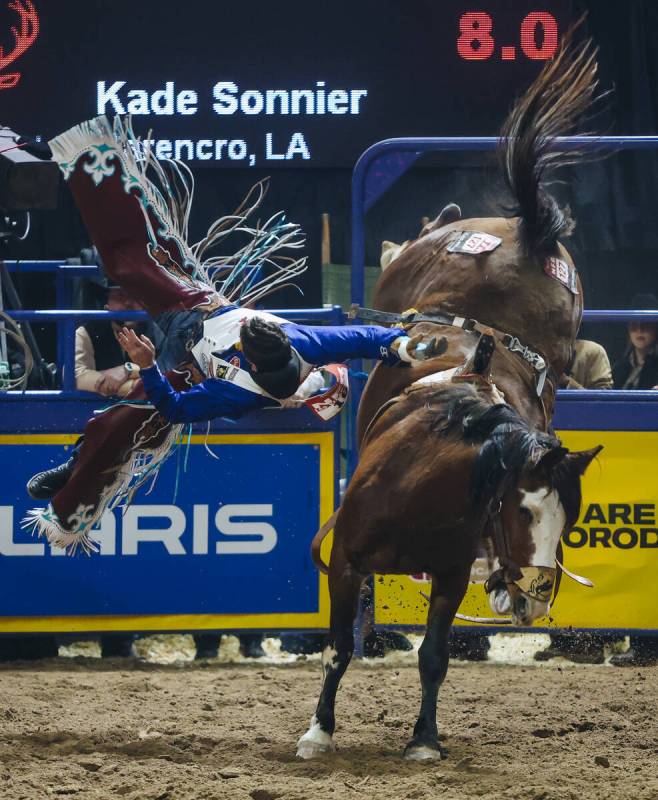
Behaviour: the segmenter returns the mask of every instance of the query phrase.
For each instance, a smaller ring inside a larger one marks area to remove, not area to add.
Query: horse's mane
[[[541,186],[547,170],[573,163],[583,155],[574,151],[567,153],[550,149],[555,137],[568,134],[591,107],[598,84],[596,77],[598,49],[594,48],[590,39],[577,46],[573,42],[575,30],[581,25],[582,19],[565,34],[556,57],[547,63],[534,83],[516,103],[501,129],[501,159],[506,182],[517,204],[512,213],[521,218],[519,233],[521,244],[527,254],[542,256],[553,254],[559,236],[569,234],[574,227],[568,210],[561,209],[556,200]]]
[[[549,450],[560,446],[559,440],[548,434],[531,429],[511,407],[506,405],[491,406],[483,413],[472,418],[466,418],[464,422],[464,440],[483,442],[476,459],[471,481],[470,494],[472,501],[479,506],[484,506],[495,497],[500,497],[520,480],[522,472],[528,467],[536,466],[541,456]]]
[[[493,404],[469,384],[451,385],[433,398],[441,401],[433,429],[443,434],[455,436],[465,443],[481,445],[477,454],[471,480],[470,491],[470,500],[484,511],[492,498],[499,497],[519,481],[522,473],[526,468],[535,466],[546,452],[560,447],[560,442],[556,437],[531,428],[512,407],[506,404]],[[565,489],[569,482],[565,474]]]

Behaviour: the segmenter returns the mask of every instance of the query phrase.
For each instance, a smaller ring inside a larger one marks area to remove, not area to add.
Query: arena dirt
[[[404,762],[400,753],[410,735],[419,700],[418,674],[410,659],[391,664],[363,663],[351,666],[338,697],[337,754],[320,763],[295,760],[295,741],[306,729],[316,701],[320,681],[319,664],[314,660],[284,664],[203,662],[168,664],[79,657],[0,667],[0,798],[13,800],[67,797],[95,800],[208,800],[228,798],[259,800],[310,800],[314,798],[374,798],[426,800],[433,798],[519,798],[525,800],[658,799],[658,728],[657,724],[658,670],[555,664],[541,666],[452,662],[440,701],[440,724],[449,753],[447,761],[425,764]]]

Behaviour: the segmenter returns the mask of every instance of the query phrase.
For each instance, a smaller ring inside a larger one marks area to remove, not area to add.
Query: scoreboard
[[[554,52],[570,21],[570,0],[351,0],[335,0],[327,5],[294,0],[275,3],[258,0],[244,4],[199,0],[183,3],[166,0],[0,0],[0,123],[24,134],[49,137],[99,113],[132,113],[136,132],[148,139],[159,157],[177,157],[198,166],[245,167],[349,167],[373,141],[394,136],[494,134],[515,96],[527,86]]]

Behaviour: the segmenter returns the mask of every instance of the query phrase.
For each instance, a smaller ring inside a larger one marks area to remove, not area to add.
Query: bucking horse
[[[436,720],[438,690],[448,670],[448,633],[468,586],[471,567],[481,542],[489,542],[493,568],[486,585],[493,611],[524,627],[547,613],[561,570],[557,554],[562,533],[576,522],[581,504],[581,477],[599,449],[569,453],[550,428],[557,382],[569,362],[582,315],[583,291],[572,257],[558,239],[569,234],[573,222],[544,187],[547,170],[573,161],[575,155],[555,149],[555,138],[572,131],[595,98],[597,54],[590,41],[575,45],[572,32],[565,37],[557,54],[513,108],[501,131],[500,150],[505,181],[516,205],[513,217],[462,219],[459,207],[451,204],[397,255],[377,283],[372,312],[359,310],[360,318],[407,325],[411,336],[420,333],[437,338],[438,356],[420,365],[387,367],[378,365],[369,378],[359,410],[360,460],[335,520],[333,545],[328,567],[321,561],[320,546],[330,524],[318,532],[311,547],[316,564],[328,574],[331,601],[330,632],[322,656],[323,681],[319,701],[308,731],[299,739],[297,755],[307,759],[334,751],[335,696],[354,649],[353,626],[362,582],[372,573],[399,574],[429,573],[432,579],[426,633],[418,655],[423,697],[413,736],[404,749],[407,759],[442,758]]]

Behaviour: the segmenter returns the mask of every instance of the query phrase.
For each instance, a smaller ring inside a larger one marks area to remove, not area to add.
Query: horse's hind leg
[[[336,750],[332,738],[335,727],[335,717],[334,712],[335,700],[340,681],[351,659],[354,647],[353,625],[356,614],[360,587],[363,579],[346,560],[341,547],[335,543],[332,553],[329,569],[329,586],[331,602],[330,631],[322,656],[323,681],[319,701],[308,731],[299,740],[296,755],[307,760]]]
[[[433,576],[426,634],[419,651],[419,667],[422,689],[422,698],[419,716],[414,728],[413,737],[405,749],[405,757],[413,760],[439,759],[444,757],[439,743],[436,716],[438,691],[447,673],[449,653],[449,635],[452,622],[467,589],[470,572],[470,563],[468,568],[450,576],[441,576],[440,580]]]

